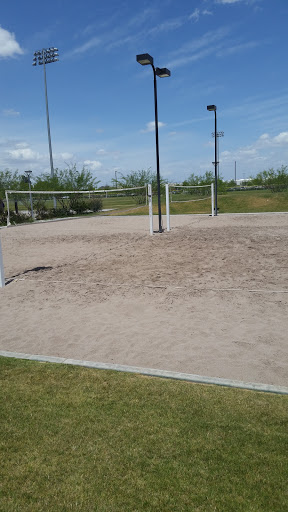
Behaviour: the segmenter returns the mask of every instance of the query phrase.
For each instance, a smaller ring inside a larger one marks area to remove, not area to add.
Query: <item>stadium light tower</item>
[[[217,204],[217,178],[218,174],[217,170],[218,166],[217,144],[217,117],[216,112],[217,108],[216,105],[208,105],[207,108],[208,111],[214,111],[215,117],[215,135],[216,133],[215,140],[215,160],[214,164],[215,170],[215,215],[216,217],[218,213]]]
[[[59,61],[58,56],[59,58],[58,49],[54,47],[44,49],[34,52],[33,66],[39,65],[43,65],[44,75],[45,94],[46,108],[47,125],[49,149],[50,161],[51,177],[54,177],[54,170],[52,152],[51,136],[50,131],[50,126],[48,104],[47,89],[46,74],[46,70],[45,65],[54,62]]]
[[[219,138],[224,137],[224,131],[217,131],[216,138],[217,136],[217,148],[218,160],[219,158],[219,154],[220,156],[219,149]],[[217,175],[219,180],[219,174],[220,172],[219,167],[220,161],[219,159],[218,162],[218,173]],[[215,132],[212,132],[212,136],[214,139],[215,135]]]
[[[146,53],[147,54],[141,54],[136,56],[137,62],[142,65],[151,65],[153,70],[154,82],[154,97],[155,119],[155,126],[156,148],[156,154],[157,176],[157,181],[158,203],[158,207],[159,229],[159,233],[163,232],[162,224],[161,211],[161,205],[160,182],[160,174],[159,151],[158,123],[158,117],[157,94],[157,82],[156,77],[171,77],[171,72],[166,68],[155,68],[154,64],[153,57]]]

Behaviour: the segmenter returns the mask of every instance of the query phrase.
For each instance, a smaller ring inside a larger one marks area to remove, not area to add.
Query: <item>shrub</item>
[[[103,203],[101,199],[99,198],[92,198],[94,199],[90,199],[87,203],[87,206],[88,210],[95,212],[101,211],[103,206]]]
[[[16,225],[14,224],[19,224],[28,222],[32,222],[32,217],[28,214],[20,213],[16,214],[13,210],[10,213],[10,223]],[[6,226],[7,224],[7,218],[8,214],[7,209],[0,214],[0,225],[2,226]]]
[[[41,219],[47,217],[47,209],[46,204],[44,199],[38,199],[33,201],[33,207],[35,215],[37,219]]]
[[[61,208],[54,208],[49,212],[47,212],[47,217],[45,218],[52,218],[56,217],[59,218],[66,217],[72,215],[68,208],[63,207]]]
[[[83,213],[88,210],[88,206],[86,201],[85,200],[80,198],[75,195],[69,198],[69,205],[71,210],[77,214],[79,214]]]

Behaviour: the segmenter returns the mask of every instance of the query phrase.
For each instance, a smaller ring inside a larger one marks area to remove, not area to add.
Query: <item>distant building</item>
[[[237,187],[238,186],[246,186],[244,185],[248,184],[247,182],[253,181],[252,180],[251,178],[246,178],[244,179],[240,179],[236,180]]]

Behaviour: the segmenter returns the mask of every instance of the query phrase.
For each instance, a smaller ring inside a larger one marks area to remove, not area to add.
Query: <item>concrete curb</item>
[[[123,372],[133,373],[155,377],[165,378],[169,379],[182,380],[195,383],[224,386],[234,388],[279,394],[288,395],[288,387],[279,386],[259,383],[255,383],[226,379],[183,373],[147,368],[136,367],[130,366],[97,362],[70,359],[58,357],[41,355],[33,355],[22,353],[4,351],[0,351],[0,356],[6,357],[44,362],[63,364],[67,364],[105,370],[111,370]]]

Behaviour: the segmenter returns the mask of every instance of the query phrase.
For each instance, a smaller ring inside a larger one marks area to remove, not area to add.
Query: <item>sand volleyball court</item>
[[[6,281],[5,289],[0,289],[1,327],[0,350],[62,357],[159,369],[284,386],[288,386],[287,349],[288,317],[287,313],[288,295],[288,214],[261,214],[255,215],[225,215],[216,217],[187,215],[171,217],[171,232],[150,236],[148,217],[93,217],[4,228],[0,230]]]

